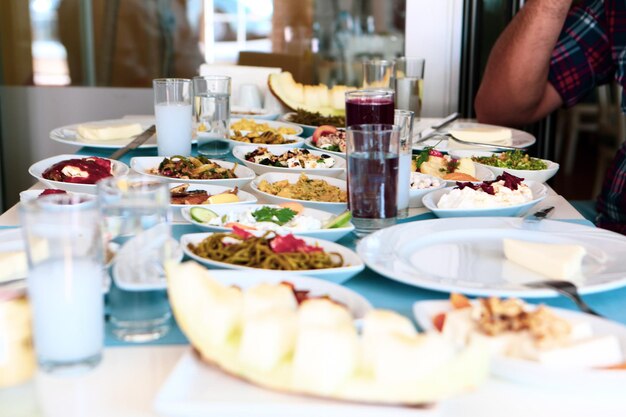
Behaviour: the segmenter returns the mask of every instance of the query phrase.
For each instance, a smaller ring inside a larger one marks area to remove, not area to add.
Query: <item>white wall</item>
[[[424,93],[422,113],[422,117],[441,117],[458,110],[458,96],[461,54],[463,0],[407,0],[406,21],[406,56],[411,56],[425,58]]]
[[[7,208],[18,201],[20,191],[27,189],[36,182],[27,172],[29,166],[34,162],[58,154],[75,152],[77,148],[52,141],[49,137],[49,132],[56,127],[89,121],[120,118],[125,115],[153,114],[153,96],[152,89],[132,89],[89,87],[0,87],[0,100],[2,153],[1,157],[2,161]]]

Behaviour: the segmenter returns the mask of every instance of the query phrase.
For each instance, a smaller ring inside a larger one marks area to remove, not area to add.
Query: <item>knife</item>
[[[439,130],[453,122],[460,117],[460,113],[456,112],[451,114],[446,117],[438,124],[425,129],[420,132],[417,136],[417,140],[412,143],[414,144],[419,143],[429,139],[437,135]]]
[[[140,134],[132,141],[122,148],[113,153],[109,158],[110,159],[117,160],[130,151],[137,148],[144,143],[154,135],[156,131],[155,125],[152,125]]]

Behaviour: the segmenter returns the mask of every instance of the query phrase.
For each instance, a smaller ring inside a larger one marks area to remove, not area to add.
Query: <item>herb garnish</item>
[[[272,222],[282,226],[290,221],[294,218],[297,213],[293,210],[288,208],[276,208],[265,206],[251,213],[257,222]]]

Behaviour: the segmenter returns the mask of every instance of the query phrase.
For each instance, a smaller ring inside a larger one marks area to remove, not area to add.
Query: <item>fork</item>
[[[533,288],[551,288],[570,299],[576,304],[581,311],[595,316],[604,317],[592,309],[584,302],[580,296],[576,285],[571,282],[563,280],[547,280],[545,281],[541,281],[526,283],[525,286]]]

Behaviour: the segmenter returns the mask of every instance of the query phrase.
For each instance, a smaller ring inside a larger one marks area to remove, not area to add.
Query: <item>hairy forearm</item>
[[[528,0],[524,6],[501,35],[494,46],[490,55],[482,82],[476,97],[475,106],[479,121],[511,125],[527,123],[542,118],[561,104],[560,97],[548,82],[548,77],[550,58],[573,0]]]

